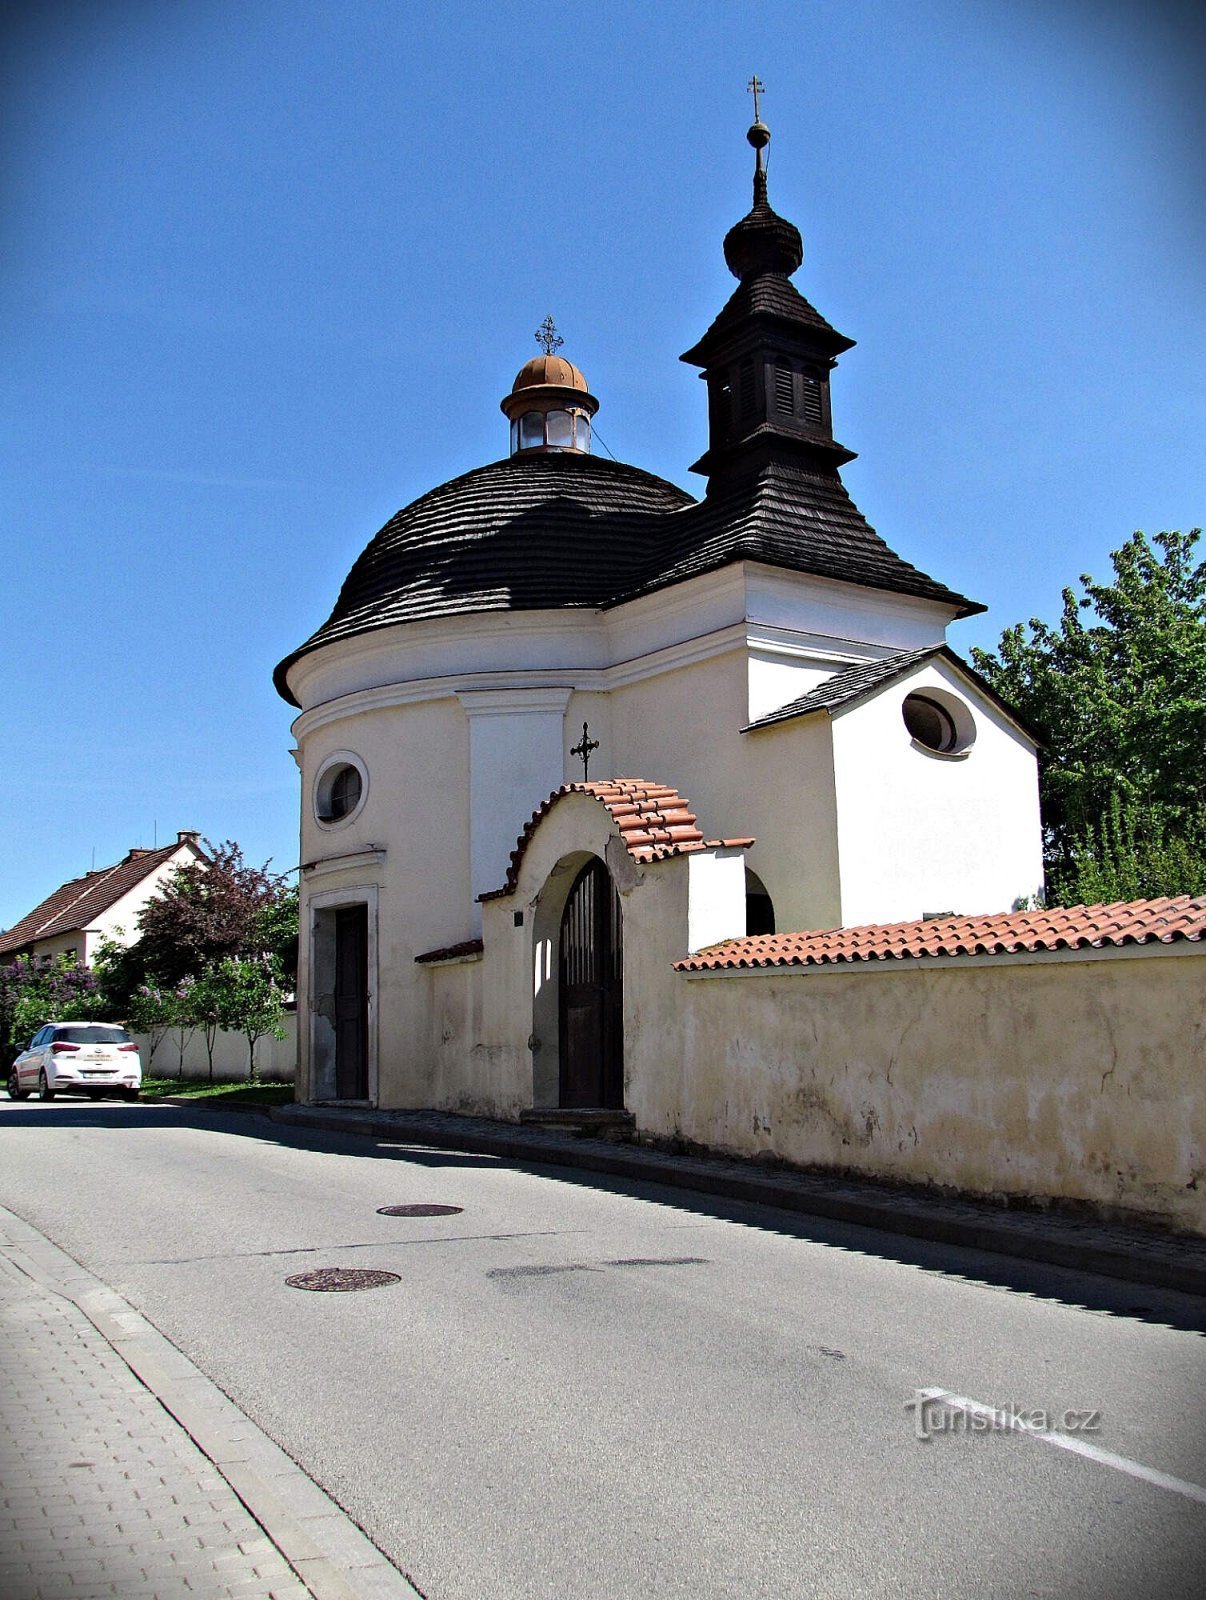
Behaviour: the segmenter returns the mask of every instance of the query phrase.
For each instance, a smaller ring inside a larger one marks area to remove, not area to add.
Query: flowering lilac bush
[[[48,1020],[70,1020],[95,1016],[98,1005],[98,990],[94,974],[77,960],[64,956],[38,961],[25,955],[0,966],[0,1055],[6,1068],[27,1044],[33,1033]]]

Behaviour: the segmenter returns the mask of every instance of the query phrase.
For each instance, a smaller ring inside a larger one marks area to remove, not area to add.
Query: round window
[[[934,695],[914,693],[906,697],[902,706],[902,715],[907,730],[917,744],[930,751],[941,754],[955,754],[966,750],[974,740],[974,729],[969,716],[961,706],[940,700]]]
[[[351,817],[360,807],[365,791],[365,777],[359,764],[345,759],[335,758],[320,772],[315,795],[315,809],[319,821],[330,824],[341,822]]]

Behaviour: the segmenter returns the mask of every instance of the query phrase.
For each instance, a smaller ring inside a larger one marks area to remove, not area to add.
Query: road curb
[[[342,1132],[588,1171],[865,1226],[901,1236],[980,1250],[1206,1297],[1206,1243],[1187,1247],[1200,1259],[1179,1259],[1157,1232],[1149,1236],[1136,1230],[1111,1230],[1115,1238],[1102,1237],[1093,1225],[1035,1213],[995,1213],[989,1205],[960,1200],[957,1215],[949,1202],[879,1194],[870,1185],[860,1194],[850,1179],[828,1188],[812,1175],[789,1176],[742,1169],[739,1163],[686,1157],[592,1139],[529,1133],[500,1124],[483,1129],[479,1118],[461,1130],[443,1125],[452,1118],[426,1119],[420,1113],[380,1114],[289,1105],[264,1108],[271,1120],[290,1126]]]
[[[272,1102],[223,1101],[216,1097],[196,1096],[156,1096],[143,1099],[140,1103],[146,1105],[169,1105],[179,1108],[202,1108],[209,1111],[214,1111],[269,1115],[273,1109],[293,1109],[289,1107],[274,1106]]]
[[[0,1206],[0,1251],[28,1278],[77,1307],[210,1462],[316,1600],[416,1600],[418,1592],[323,1489],[133,1306],[19,1216]]]

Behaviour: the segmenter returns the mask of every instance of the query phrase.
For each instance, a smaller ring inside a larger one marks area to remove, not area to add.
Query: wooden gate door
[[[623,967],[622,922],[619,897],[603,863],[596,859],[580,871],[562,913],[559,944],[559,1015],[560,1105],[569,1108],[623,1108]]]
[[[368,1098],[368,1035],[367,1022],[368,1000],[368,940],[367,905],[360,904],[335,910],[335,1093],[339,1100],[364,1100]]]

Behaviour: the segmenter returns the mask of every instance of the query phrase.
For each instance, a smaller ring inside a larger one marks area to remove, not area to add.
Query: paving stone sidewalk
[[[312,1595],[201,1451],[77,1307],[42,1287],[0,1256],[0,1582],[4,1600],[59,1600],[117,1596],[125,1600],[196,1600],[199,1596],[248,1600],[311,1600]]]
[[[130,1304],[22,1219],[0,1206],[0,1600],[365,1600],[415,1600],[416,1590],[319,1486]]]

